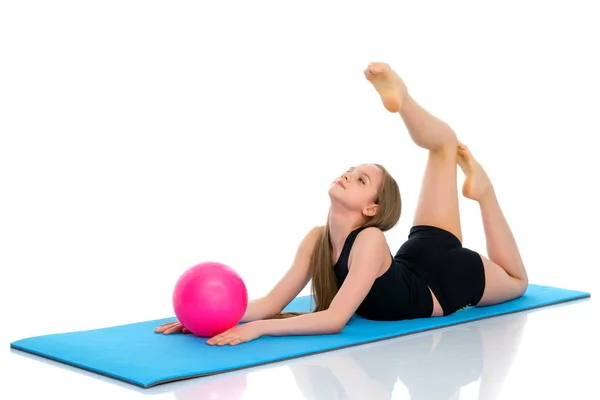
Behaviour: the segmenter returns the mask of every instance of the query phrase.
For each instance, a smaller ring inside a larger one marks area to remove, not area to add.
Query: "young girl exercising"
[[[354,314],[370,320],[399,320],[449,315],[466,306],[485,306],[508,301],[522,296],[528,285],[528,277],[515,240],[500,207],[492,184],[485,171],[448,125],[426,111],[410,96],[402,79],[386,63],[371,63],[364,73],[380,96],[385,108],[390,112],[399,114],[415,144],[429,152],[413,224],[408,239],[393,256],[383,233],[396,225],[401,214],[401,199],[397,183],[382,165],[364,164],[351,168],[334,181],[329,189],[331,204],[326,225],[311,229],[300,244],[291,267],[274,288],[265,296],[250,302],[241,324],[207,340],[208,345],[236,345],[266,335],[313,335],[339,333]],[[465,174],[462,192],[464,196],[479,203],[486,237],[487,257],[462,246],[462,240],[457,183],[457,163]],[[311,279],[315,308],[310,313],[282,313],[283,309],[298,295]],[[177,321],[161,325],[155,331],[159,333],[190,332]]]

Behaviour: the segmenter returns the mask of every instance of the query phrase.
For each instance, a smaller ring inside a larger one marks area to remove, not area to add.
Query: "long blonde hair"
[[[312,253],[310,265],[312,284],[311,292],[314,303],[313,312],[322,311],[328,309],[338,290],[336,278],[333,267],[329,224],[326,223]],[[378,212],[373,217],[369,217],[360,227],[376,227],[384,232],[389,230],[397,224],[400,218],[402,205],[399,187],[396,181],[382,165],[374,164],[383,172],[383,181],[373,202],[379,206]],[[273,318],[285,318],[305,314],[297,312],[283,312]]]

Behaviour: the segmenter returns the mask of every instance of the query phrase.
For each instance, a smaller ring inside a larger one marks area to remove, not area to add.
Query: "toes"
[[[378,74],[379,74],[384,71],[383,70],[382,65],[380,63],[376,63],[372,68],[373,73]]]
[[[368,69],[372,74],[378,74],[384,71],[384,69],[387,64],[379,62],[373,62],[369,64]]]
[[[458,142],[457,155],[461,157],[468,158],[471,156],[468,146],[464,145],[462,142]]]

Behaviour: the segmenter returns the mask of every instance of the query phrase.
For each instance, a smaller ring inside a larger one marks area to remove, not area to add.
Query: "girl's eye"
[[[363,183],[364,185],[365,182],[363,178],[359,178],[359,181]]]

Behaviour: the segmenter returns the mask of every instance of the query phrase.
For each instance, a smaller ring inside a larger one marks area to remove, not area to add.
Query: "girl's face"
[[[374,201],[382,183],[383,179],[383,172],[376,166],[372,164],[362,164],[355,167],[351,167],[343,174],[334,181],[329,189],[329,194],[332,201],[341,203],[344,207],[354,211],[362,211],[368,213],[371,211],[364,211],[374,205]]]

